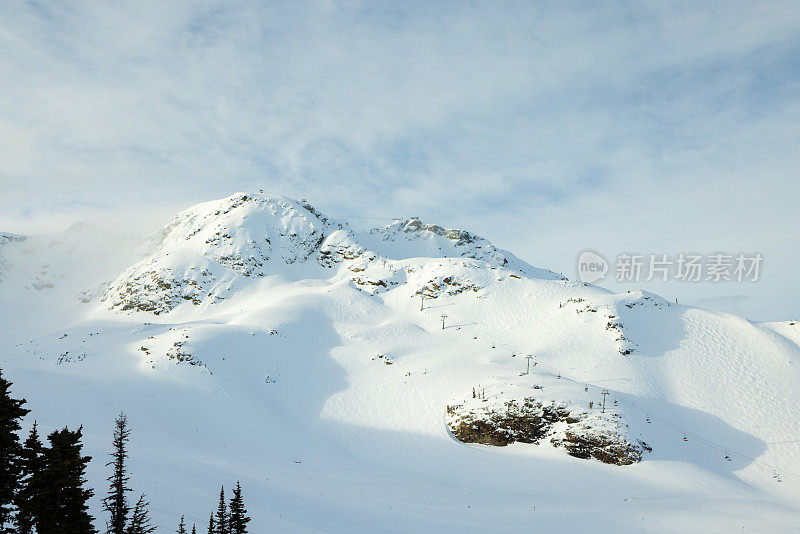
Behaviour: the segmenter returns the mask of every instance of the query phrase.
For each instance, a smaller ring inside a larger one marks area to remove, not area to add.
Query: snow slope
[[[282,197],[241,193],[179,213],[151,244],[93,266],[91,258],[59,249],[48,252],[49,270],[64,276],[53,287],[31,288],[42,255],[23,253],[34,238],[2,240],[0,259],[7,266],[0,287],[4,331],[0,365],[28,401],[42,428],[84,424],[93,485],[102,491],[114,414],[124,409],[133,425],[133,480],[136,491],[147,491],[159,526],[174,530],[179,513],[202,525],[214,505],[219,484],[241,480],[256,532],[575,532],[796,532],[800,526],[800,368],[800,323],[754,324],[735,316],[675,304],[643,291],[615,294],[531,266],[476,235],[407,219],[367,232],[356,232],[344,221],[330,219],[306,203]],[[526,397],[562,403],[588,415],[591,426],[619,429],[629,440],[643,440],[652,448],[639,463],[621,466],[572,457],[548,440],[497,447],[457,442],[448,426],[448,405],[500,407]],[[16,312],[57,305],[56,315]],[[486,394],[487,402],[472,398],[473,388]],[[598,413],[606,389],[606,413]]]

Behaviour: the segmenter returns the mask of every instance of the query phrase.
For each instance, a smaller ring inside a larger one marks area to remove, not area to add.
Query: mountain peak
[[[102,299],[110,308],[125,311],[144,311],[158,314],[170,311],[182,303],[211,304],[226,299],[250,280],[275,275],[288,279],[337,279],[351,276],[353,271],[341,268],[359,262],[358,271],[363,270],[378,259],[385,261],[382,265],[394,273],[409,268],[398,263],[415,258],[428,261],[432,258],[471,258],[493,269],[504,268],[533,277],[560,278],[552,272],[534,268],[507,252],[495,247],[485,239],[465,231],[422,223],[418,218],[398,219],[389,225],[362,233],[355,233],[346,222],[330,218],[305,201],[299,201],[283,196],[240,192],[219,200],[199,204],[181,212],[160,232],[155,249],[151,255],[122,272],[105,292]]]

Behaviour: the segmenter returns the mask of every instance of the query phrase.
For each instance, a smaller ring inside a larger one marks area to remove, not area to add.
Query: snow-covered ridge
[[[474,267],[512,270],[524,276],[555,279],[561,277],[552,272],[532,267],[508,252],[495,247],[485,239],[465,231],[424,224],[414,217],[363,233],[354,232],[345,221],[331,219],[306,202],[262,194],[238,193],[226,198],[197,205],[182,212],[160,231],[154,253],[124,271],[108,287],[100,299],[110,308],[125,312],[139,311],[157,314],[166,313],[187,302],[197,306],[214,304],[229,298],[232,293],[255,280],[273,275],[293,279],[307,278],[326,279],[348,278],[357,285],[377,291],[406,282],[410,268],[406,260],[424,258],[424,264],[434,259],[459,258],[475,260]]]
[[[484,238],[459,229],[452,229],[430,224],[423,224],[417,217],[403,220],[396,220],[388,226],[372,229],[368,234],[376,239],[371,243],[383,256],[398,259],[418,256],[439,257],[464,257],[482,260],[496,267],[507,266],[518,269],[528,269],[532,268],[508,252],[497,248]]]

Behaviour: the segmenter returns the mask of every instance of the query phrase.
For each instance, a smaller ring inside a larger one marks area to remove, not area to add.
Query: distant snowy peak
[[[3,250],[6,245],[7,245],[24,241],[27,237],[22,235],[7,233],[0,233],[0,282],[1,284],[6,277],[7,271],[11,268],[11,264],[9,260],[4,257]]]
[[[26,236],[17,234],[7,233],[0,232],[0,246],[10,243],[23,241],[28,237]]]
[[[369,269],[379,259],[389,263],[410,259],[473,258],[484,267],[510,269],[527,276],[551,279],[564,278],[552,272],[532,267],[508,252],[498,249],[485,239],[467,232],[423,223],[416,218],[398,220],[387,226],[364,233],[355,233],[346,222],[329,218],[304,201],[262,194],[238,193],[224,199],[200,204],[179,213],[155,238],[156,245],[151,255],[120,274],[103,294],[102,301],[110,308],[125,311],[142,311],[158,314],[170,311],[182,303],[211,304],[225,299],[242,285],[242,280],[278,275],[288,278],[330,278],[336,276],[342,266],[354,268],[343,272],[345,277]],[[407,268],[401,265],[391,265],[387,268],[394,273]]]
[[[13,296],[24,301],[29,297],[22,296],[28,290],[43,294],[63,291],[77,298],[81,292],[114,274],[121,268],[140,257],[141,241],[138,237],[110,230],[97,224],[73,223],[58,232],[35,235],[23,235],[8,233],[0,233],[0,290],[6,298]]]

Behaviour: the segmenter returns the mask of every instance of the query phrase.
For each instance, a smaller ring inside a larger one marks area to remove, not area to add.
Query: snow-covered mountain
[[[241,193],[180,212],[155,238],[125,241],[67,237],[87,230],[77,226],[62,236],[34,237],[0,234],[0,295],[3,318],[0,366],[28,401],[42,428],[84,424],[93,485],[101,491],[114,414],[124,409],[133,425],[133,483],[153,501],[158,524],[171,528],[182,513],[200,526],[213,506],[219,483],[241,480],[257,532],[516,532],[521,530],[627,532],[795,532],[800,524],[800,421],[800,322],[755,324],[736,316],[679,305],[638,289],[618,295],[530,265],[474,234],[406,219],[362,233],[307,204],[283,197]]]
[[[516,270],[529,276],[555,278],[553,273],[532,268],[511,254],[496,248],[484,239],[464,231],[423,224],[417,219],[402,220],[362,235],[353,232],[344,221],[331,220],[308,204],[283,197],[239,194],[222,200],[202,204],[180,213],[161,233],[156,252],[122,272],[105,292],[102,299],[113,309],[150,312],[157,315],[171,311],[186,301],[211,312],[209,306],[231,297],[255,279],[277,276],[287,280],[312,279],[342,280],[349,277],[356,285],[374,292],[406,283],[413,264],[406,261],[415,258],[460,258],[474,260],[467,271],[503,268]]]

